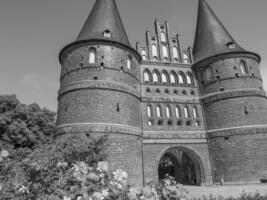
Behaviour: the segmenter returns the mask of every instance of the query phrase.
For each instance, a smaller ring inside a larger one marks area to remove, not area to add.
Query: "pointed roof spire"
[[[130,47],[132,47],[131,46],[124,28],[115,0],[96,0],[95,4],[89,16],[76,40],[77,41],[87,40],[94,39],[102,39],[114,41],[124,44]],[[106,35],[104,38],[104,34]]]
[[[218,18],[209,6],[205,0],[199,0],[198,17],[197,21],[197,25],[195,39],[193,51],[194,58],[196,63],[200,61],[215,55],[232,52],[246,52],[232,37]]]

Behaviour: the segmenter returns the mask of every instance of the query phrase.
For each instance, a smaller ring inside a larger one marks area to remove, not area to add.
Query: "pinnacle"
[[[130,44],[119,13],[115,0],[96,0],[95,4],[92,10],[81,31],[76,40],[77,41],[87,40],[94,39],[101,39],[113,41],[118,42],[124,44],[128,46],[132,46]]]
[[[198,16],[196,32],[194,45],[193,52],[195,62],[198,62],[207,58],[224,53],[231,52],[246,52],[233,38],[226,29],[222,23],[215,14],[209,6],[205,0],[199,0]]]

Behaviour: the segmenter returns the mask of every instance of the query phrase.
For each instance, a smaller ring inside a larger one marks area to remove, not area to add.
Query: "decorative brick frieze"
[[[252,96],[256,96],[260,97],[267,98],[266,96],[266,92],[263,90],[261,90],[254,88],[250,89],[242,89],[236,90],[220,92],[213,94],[208,95],[201,97],[201,101],[205,104],[205,103],[209,103],[214,101],[218,101],[232,98],[247,97]]]
[[[126,93],[134,96],[138,98],[140,98],[140,94],[139,92],[140,88],[138,86],[134,87],[124,84],[118,82],[104,81],[100,80],[96,81],[92,81],[88,80],[89,81],[82,81],[70,83],[70,84],[65,86],[59,90],[59,98],[66,93],[70,92],[74,90],[87,89],[99,89],[110,90],[114,90]]]

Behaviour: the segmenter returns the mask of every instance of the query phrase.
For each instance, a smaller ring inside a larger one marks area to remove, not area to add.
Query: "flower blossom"
[[[97,171],[102,172],[107,172],[108,170],[108,162],[101,161],[103,162],[98,162],[97,169]]]
[[[120,183],[112,181],[111,180],[110,185],[118,188],[119,189],[123,189],[123,187]]]
[[[92,172],[90,172],[87,177],[92,181],[98,182],[100,178],[97,176],[98,175]]]
[[[127,172],[124,171],[120,169],[117,169],[117,170],[113,172],[114,178],[115,180],[124,184],[126,183],[128,176]]]
[[[60,167],[58,168],[62,167],[63,167],[63,168],[68,166],[68,163],[64,161],[65,162],[59,162],[57,163],[57,167]]]
[[[98,192],[95,192],[92,197],[92,200],[104,200],[105,197],[104,197],[102,193]]]
[[[3,158],[8,157],[9,156],[9,152],[6,150],[2,150],[1,155]]]
[[[74,164],[73,168],[74,172],[74,177],[80,181],[85,181],[86,178],[88,173],[88,167],[85,162],[79,162],[75,164]]]
[[[109,194],[109,189],[105,189],[102,191],[102,195],[105,197],[107,197]]]
[[[18,186],[20,187],[18,190],[19,193],[29,193],[28,187],[27,189],[26,187],[22,185]]]
[[[71,198],[66,196],[65,197],[64,195],[63,200],[71,200]]]

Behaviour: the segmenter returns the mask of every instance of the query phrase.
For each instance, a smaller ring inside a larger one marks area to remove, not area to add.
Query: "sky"
[[[0,94],[16,94],[20,101],[27,104],[36,102],[42,107],[46,107],[55,111],[57,110],[57,92],[59,88],[60,66],[58,59],[58,53],[64,46],[74,41],[88,16],[91,9],[94,4],[95,0],[0,0]],[[154,31],[154,21],[156,17],[161,21],[169,20],[171,32],[174,36],[177,33],[181,34],[181,42],[183,47],[193,46],[197,12],[198,0],[117,0],[117,4],[127,33],[133,47],[135,47],[136,41],[144,42],[146,30]],[[266,40],[267,32],[267,0],[206,0],[226,27],[230,33],[241,46],[248,50],[260,54],[262,58],[261,69],[265,88],[267,89],[267,44]]]

